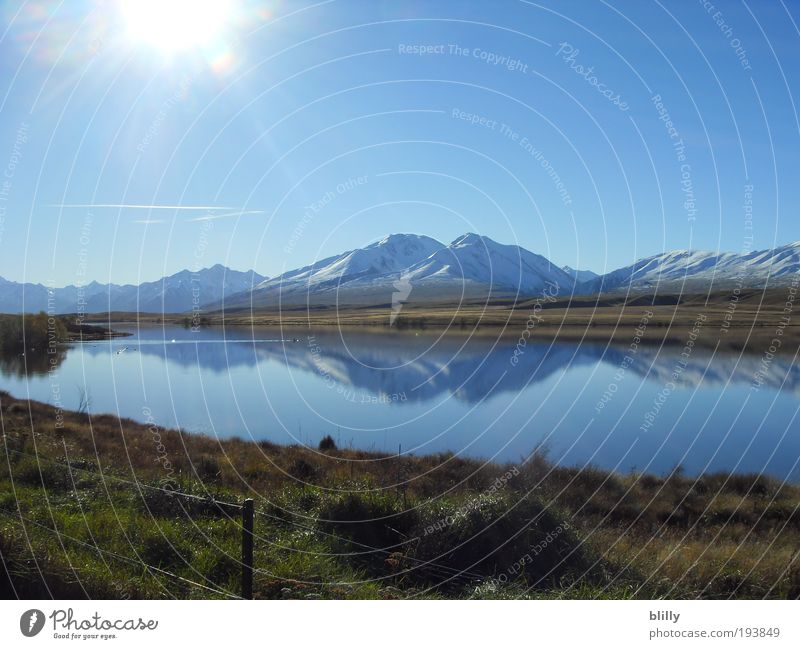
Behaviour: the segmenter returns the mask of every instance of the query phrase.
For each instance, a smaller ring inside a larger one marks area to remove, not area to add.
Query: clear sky
[[[519,244],[558,263],[604,272],[670,248],[726,250],[763,249],[800,239],[800,122],[800,4],[784,1],[493,2],[336,0],[316,3],[187,0],[11,1],[0,6],[0,276],[13,280],[65,284],[93,280],[132,283],[219,263],[272,275],[398,232],[424,233],[446,243],[468,231]]]

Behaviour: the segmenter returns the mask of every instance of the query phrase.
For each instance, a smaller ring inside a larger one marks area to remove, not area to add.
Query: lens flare
[[[134,40],[147,43],[164,52],[169,53],[206,47],[222,35],[231,18],[232,4],[230,0],[120,0],[120,8],[130,36]]]

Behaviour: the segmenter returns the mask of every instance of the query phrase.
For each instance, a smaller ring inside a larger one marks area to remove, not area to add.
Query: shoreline
[[[111,328],[107,328],[95,325],[80,323],[67,323],[66,327],[67,331],[67,338],[63,343],[76,343],[91,342],[103,340],[108,340],[133,336],[132,332],[124,332],[116,331]]]
[[[281,310],[206,312],[190,317],[185,314],[142,314],[119,312],[93,314],[91,322],[112,325],[158,324],[201,328],[208,327],[254,327],[294,331],[321,329],[380,332],[390,334],[417,333],[525,340],[544,343],[577,342],[604,344],[628,344],[636,337],[645,345],[684,345],[689,337],[699,346],[733,352],[795,354],[800,348],[800,317],[793,323],[791,313],[786,313],[785,290],[741,291],[734,303],[728,291],[705,295],[654,295],[573,297],[569,299],[474,302],[460,304],[408,303],[394,319],[390,305],[348,307],[300,306]],[[701,317],[702,321],[694,334],[695,325]]]

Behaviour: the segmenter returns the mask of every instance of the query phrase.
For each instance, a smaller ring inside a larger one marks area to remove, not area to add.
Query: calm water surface
[[[83,391],[89,395],[91,413],[114,413],[142,421],[150,416],[160,425],[220,436],[315,445],[324,434],[331,434],[343,446],[418,454],[449,450],[467,456],[516,462],[543,444],[553,460],[565,465],[593,465],[625,471],[633,469],[663,473],[680,464],[690,475],[710,471],[762,472],[796,481],[800,478],[800,431],[797,416],[800,399],[800,372],[789,359],[775,359],[760,388],[753,383],[762,358],[695,350],[686,366],[679,366],[678,348],[640,349],[626,362],[627,349],[587,344],[527,345],[515,366],[511,364],[515,342],[431,334],[343,333],[333,330],[287,334],[274,330],[206,329],[196,332],[179,327],[116,327],[135,334],[129,338],[66,347],[54,372],[47,372],[47,359],[8,357],[0,361],[0,389],[50,403],[59,398],[64,409],[77,408]]]

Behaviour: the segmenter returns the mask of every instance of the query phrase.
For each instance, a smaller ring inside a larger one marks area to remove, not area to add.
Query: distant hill
[[[242,272],[231,270],[220,264],[194,272],[185,270],[156,281],[133,285],[101,284],[93,281],[82,288],[74,285],[53,289],[52,296],[45,285],[13,282],[0,278],[0,312],[13,313],[48,311],[61,314],[82,311],[89,313],[112,311],[175,313],[191,311],[194,305],[220,302],[229,296],[250,290],[266,278],[253,271]]]
[[[596,279],[600,275],[590,270],[578,270],[574,269],[569,266],[563,266],[562,269],[565,273],[574,279],[577,283],[584,283]]]

